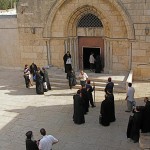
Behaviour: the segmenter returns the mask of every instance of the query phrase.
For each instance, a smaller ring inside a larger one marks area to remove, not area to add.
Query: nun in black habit
[[[103,126],[109,126],[110,124],[110,122],[111,118],[110,120],[111,114],[111,110],[110,112],[111,108],[111,102],[108,97],[109,96],[105,95],[105,101],[104,99],[101,104],[100,115],[101,115],[100,119],[101,117],[100,122]]]
[[[138,110],[140,110],[140,107],[136,107],[133,111],[134,115],[133,113],[133,116],[131,116],[130,115],[128,124],[127,129],[127,138],[130,138],[135,143],[139,141],[140,133],[141,124],[142,118],[142,113]]]
[[[95,73],[101,73],[102,67],[100,55],[98,55],[95,60]]]
[[[67,73],[72,69],[71,60],[71,55],[69,51],[67,51],[67,52],[63,57],[65,70],[65,73]]]
[[[147,96],[146,98],[145,96],[144,101],[146,103],[145,106],[139,108],[143,109],[141,110],[142,112],[142,120],[141,131],[144,133],[150,132],[150,102]]]
[[[74,109],[73,120],[75,124],[81,124],[85,123],[84,112],[84,103],[82,98],[80,94],[80,90],[78,90],[76,95],[73,96],[74,104]]]
[[[45,81],[47,86],[47,90],[51,90],[51,87],[48,74],[47,70],[43,67],[42,70],[44,78]]]
[[[109,91],[106,91],[107,96],[110,101],[110,122],[114,122],[116,120],[115,115],[115,109],[114,96],[111,89],[107,90]]]
[[[43,76],[41,75],[41,71],[39,67],[38,68],[38,69],[36,73],[36,93],[39,94],[44,94],[43,80]]]

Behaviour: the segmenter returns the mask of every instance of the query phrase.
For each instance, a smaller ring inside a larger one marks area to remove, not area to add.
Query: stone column
[[[105,39],[105,43],[103,44],[105,44],[104,51],[104,73],[109,73],[110,65],[110,41],[106,40]]]
[[[112,65],[113,57],[112,59],[113,55],[112,42],[110,42],[109,51],[109,73],[112,73]]]

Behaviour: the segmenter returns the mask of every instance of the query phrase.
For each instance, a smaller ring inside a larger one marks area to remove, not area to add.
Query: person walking
[[[71,87],[76,85],[76,79],[75,72],[72,70],[67,73],[68,75],[67,74],[69,81],[69,86],[71,90],[73,88]]]
[[[82,70],[81,69],[79,76],[80,81],[80,85],[83,86],[86,84],[86,80],[88,79],[88,75]]]
[[[135,90],[132,86],[132,83],[128,83],[128,87],[127,94],[125,99],[127,102],[127,110],[124,112],[131,112],[133,107],[134,105],[135,107],[135,101],[134,96]]]
[[[90,71],[94,71],[94,65],[95,59],[93,55],[95,54],[92,52],[91,53],[91,54],[89,58],[90,66]]]
[[[51,135],[46,135],[46,131],[43,127],[41,130],[40,128],[40,132],[43,137],[42,138],[41,140],[40,138],[39,145],[39,150],[52,150],[52,145],[58,143],[59,142],[58,139],[57,139]]]

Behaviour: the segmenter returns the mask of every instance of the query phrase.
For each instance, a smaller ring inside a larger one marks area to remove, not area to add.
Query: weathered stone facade
[[[115,72],[117,73],[128,72],[133,68],[134,79],[143,79],[141,80],[149,79],[150,75],[149,68],[150,70],[150,1],[146,0],[83,0],[20,0],[17,9],[17,13],[19,34],[20,52],[21,50],[20,61],[20,65],[23,66],[27,63],[29,64],[34,61],[37,65],[41,66],[50,64],[59,67],[63,67],[63,56],[66,51],[69,50],[73,57],[73,67],[78,70],[82,61],[80,58],[82,55],[81,49],[79,49],[79,37],[100,37],[104,42],[104,47],[102,48],[104,60],[104,72]],[[78,23],[81,17],[89,13],[90,13],[98,17],[104,26],[100,28],[91,27],[85,28],[78,27]],[[98,45],[90,45],[96,47]]]

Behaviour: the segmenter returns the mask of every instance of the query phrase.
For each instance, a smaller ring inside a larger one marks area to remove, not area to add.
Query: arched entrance
[[[103,63],[105,72],[110,72],[114,69],[127,70],[129,65],[128,66],[128,61],[130,61],[130,55],[129,57],[130,49],[129,47],[130,41],[128,40],[134,38],[132,22],[126,13],[122,6],[115,1],[97,1],[90,6],[87,2],[83,3],[83,2],[74,0],[70,1],[58,0],[57,4],[54,7],[50,12],[44,29],[43,36],[50,39],[50,47],[51,61],[53,65],[57,64],[61,66],[63,64],[60,60],[66,51],[70,51],[72,55],[73,61],[73,66],[75,70],[80,69],[80,67],[83,66],[83,61],[79,60],[82,56],[84,47],[92,47],[90,48],[99,47],[103,54]],[[91,14],[98,18],[102,22],[103,27],[79,27],[78,24],[81,18],[89,14]],[[102,45],[98,45],[93,42],[99,39],[97,43],[102,43]],[[57,54],[58,61],[56,60],[56,56],[52,53]],[[84,38],[86,44],[82,43]],[[104,5],[106,9],[102,9]],[[77,3],[77,5],[73,4]],[[81,64],[82,61],[82,65]]]
[[[89,69],[90,67],[89,61],[89,57],[92,51],[94,54],[95,59],[99,54],[102,62],[102,66],[104,67],[104,41],[102,37],[100,37],[100,31],[104,30],[103,29],[103,25],[101,21],[96,15],[97,14],[88,13],[87,11],[87,14],[83,15],[79,20],[77,26],[77,34],[81,36],[78,36],[78,42],[79,60],[79,69]],[[102,34],[101,36],[103,36]],[[102,69],[103,71],[103,68]]]

